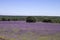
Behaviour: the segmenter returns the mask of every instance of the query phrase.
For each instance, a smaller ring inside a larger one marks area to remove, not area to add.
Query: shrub
[[[6,21],[6,19],[4,18],[2,18],[2,21]]]
[[[7,20],[10,21],[10,19]]]
[[[26,22],[30,22],[28,23],[32,22],[36,22],[36,21],[35,17],[30,16],[26,18]]]
[[[43,22],[50,22],[51,24],[52,20],[48,19],[43,19],[42,23]]]
[[[13,21],[17,21],[17,19],[15,18],[13,19],[11,20]]]

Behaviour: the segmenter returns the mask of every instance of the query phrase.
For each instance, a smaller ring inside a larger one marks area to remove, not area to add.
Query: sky
[[[18,16],[16,15],[21,16],[60,16],[60,0],[0,0],[0,15],[15,15]]]

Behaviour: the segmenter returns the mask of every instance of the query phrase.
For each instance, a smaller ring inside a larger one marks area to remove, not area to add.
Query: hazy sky
[[[0,0],[0,15],[36,15],[41,16],[39,15],[44,16],[60,16],[60,0]]]

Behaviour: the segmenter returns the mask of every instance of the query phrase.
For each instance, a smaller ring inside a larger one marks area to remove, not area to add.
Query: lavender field
[[[40,22],[32,23],[27,23],[24,21],[0,21],[0,37],[5,38],[7,40],[60,40],[60,24],[58,23],[44,23]]]

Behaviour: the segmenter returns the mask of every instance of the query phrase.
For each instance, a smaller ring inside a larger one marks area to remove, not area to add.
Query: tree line
[[[44,18],[40,17],[40,18],[32,16],[27,16],[27,18],[26,16],[24,20],[24,18],[19,19],[15,18],[10,19],[10,18],[5,19],[7,18],[0,18],[0,21],[18,21],[23,20],[30,23],[33,22],[34,23],[40,21],[40,22],[44,22],[55,23],[60,23],[60,19],[57,18],[53,19],[54,18],[51,19],[46,17]]]

